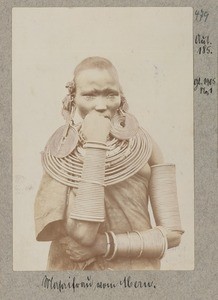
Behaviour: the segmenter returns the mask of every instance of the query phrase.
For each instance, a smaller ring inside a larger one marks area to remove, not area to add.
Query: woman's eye
[[[111,94],[107,95],[107,98],[114,98],[116,96],[114,94]]]
[[[96,97],[93,95],[87,95],[85,96],[86,100],[92,100]]]

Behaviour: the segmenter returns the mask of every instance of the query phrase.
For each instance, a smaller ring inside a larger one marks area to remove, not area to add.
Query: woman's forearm
[[[72,210],[66,224],[67,231],[69,235],[77,241],[86,246],[94,244],[100,223],[104,221],[104,217],[105,213],[104,208],[104,180],[105,168],[106,150],[106,146],[99,144],[87,143],[86,154],[85,156],[81,180],[79,183],[77,194],[72,205]]]
[[[165,228],[157,227],[145,231],[136,231],[120,234],[116,234],[109,232],[103,235],[98,235],[98,240],[94,245],[97,254],[105,256],[109,260],[119,257],[125,257],[138,258],[142,257],[147,258],[162,258],[168,248],[176,247],[180,244],[182,232],[176,231],[166,230]]]
[[[83,261],[88,258],[92,258],[102,256],[108,260],[116,259],[118,257],[140,258],[141,257],[151,259],[161,258],[165,253],[167,249],[178,246],[180,242],[181,238],[181,232],[177,231],[166,230],[166,234],[167,244],[163,235],[161,234],[158,235],[159,232],[154,228],[146,231],[134,232],[113,235],[113,239],[107,238],[109,237],[108,233],[104,234],[96,234],[95,240],[92,245],[84,245],[84,243],[80,241],[76,247],[76,252],[80,254],[80,259],[77,255],[74,261]],[[75,244],[73,244],[73,250],[70,254],[72,260],[74,260],[75,250]],[[67,249],[70,249],[70,246],[68,245]]]

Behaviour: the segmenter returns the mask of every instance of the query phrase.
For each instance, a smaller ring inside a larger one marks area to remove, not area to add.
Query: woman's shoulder
[[[152,136],[148,132],[148,131],[143,128],[140,128],[144,131],[149,135],[151,146],[151,153],[150,157],[148,161],[148,163],[150,166],[158,164],[160,164],[164,163],[164,158],[161,150],[158,144]]]

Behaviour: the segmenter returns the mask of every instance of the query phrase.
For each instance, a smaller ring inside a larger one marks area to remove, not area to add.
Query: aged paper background
[[[45,270],[48,244],[35,242],[34,230],[33,203],[42,173],[42,169],[40,161],[40,153],[53,131],[64,123],[63,119],[60,113],[61,101],[66,92],[64,88],[65,83],[71,79],[74,67],[83,59],[89,56],[103,56],[112,61],[117,68],[121,83],[130,106],[130,110],[138,119],[142,127],[146,128],[162,149],[166,162],[176,163],[178,192],[182,223],[185,232],[180,248],[169,250],[163,264],[163,269],[180,270],[193,269],[193,248],[194,244],[193,231],[194,212],[193,207],[193,193],[194,189],[193,176],[193,95],[192,8],[13,8],[13,46],[12,50],[13,66],[13,80],[12,84],[13,96],[12,102],[13,114],[13,156],[14,190],[14,270]]]
[[[41,288],[41,281],[46,272],[12,272],[13,265],[12,244],[12,147],[11,139],[12,135],[11,95],[11,84],[12,80],[11,73],[11,43],[12,7],[23,6],[123,6],[193,6],[193,14],[196,9],[208,10],[210,15],[207,23],[194,22],[194,33],[210,34],[213,38],[214,48],[214,54],[205,58],[199,56],[194,51],[194,77],[201,76],[217,77],[217,58],[216,54],[217,36],[216,26],[217,8],[217,1],[194,1],[161,1],[157,0],[151,1],[115,1],[88,1],[84,2],[60,1],[31,1],[1,1],[1,24],[0,28],[1,40],[1,51],[3,55],[0,57],[1,69],[1,120],[1,208],[0,229],[3,243],[0,248],[1,268],[1,294],[4,299],[23,299],[27,298],[36,299],[42,298],[47,299],[72,299],[73,296],[85,299],[114,299],[118,298],[130,300],[133,296],[142,299],[146,297],[153,299],[215,299],[217,294],[216,281],[217,263],[215,242],[217,238],[216,232],[217,224],[217,138],[217,95],[216,91],[211,97],[201,96],[194,94],[195,172],[195,265],[194,271],[172,272],[125,272],[125,275],[130,275],[136,280],[154,280],[157,286],[156,290],[127,289],[109,290],[90,292],[90,290],[79,290],[77,295],[70,291],[66,291],[61,294],[56,291],[48,291]],[[22,216],[20,205],[14,213],[21,215],[20,224],[28,218],[27,223],[31,228],[19,233],[20,239],[15,235],[14,242],[22,244],[27,232],[33,230],[33,225],[29,225],[33,218],[26,213],[32,204],[28,205]],[[49,118],[53,122],[55,113],[59,124],[62,124],[62,119],[58,113],[59,105],[58,99],[63,97],[64,89],[59,78],[55,87],[61,89],[59,93],[54,93],[53,110]],[[100,274],[90,272],[96,279],[108,282],[121,279],[124,274],[123,272],[104,272]],[[120,79],[127,96],[127,90],[132,91],[131,87],[126,86],[123,79],[127,74],[120,72],[122,64],[118,59],[108,56],[116,66],[120,74]],[[67,64],[67,58],[65,62],[69,71],[62,74],[64,81],[68,81],[74,66],[80,59],[74,63],[72,54],[72,65]],[[43,260],[40,254],[44,255],[44,251],[38,244],[38,254],[33,258],[43,266]],[[50,273],[63,281],[69,273],[64,275],[62,272]],[[155,134],[155,129],[148,128],[158,141],[161,146],[161,140]],[[51,91],[50,86],[44,92],[47,100]],[[74,272],[78,279],[83,277],[84,273]],[[43,133],[42,144],[46,141],[48,135]],[[57,125],[52,123],[50,129],[46,126],[43,130],[50,130]],[[31,236],[27,243],[32,246],[34,241]],[[28,246],[24,245],[23,249],[26,256]],[[33,113],[30,106],[26,113]],[[131,110],[134,111],[135,106],[131,104]],[[40,169],[37,170],[34,174],[40,174]],[[18,257],[20,251],[16,250]],[[57,69],[60,74],[62,69]],[[28,197],[28,202],[33,200]],[[23,264],[20,269],[25,269]],[[34,254],[28,252],[28,256]],[[135,72],[136,68],[130,70]],[[26,87],[23,85],[24,93]],[[40,112],[44,111],[42,106]],[[29,141],[26,147],[30,146]],[[139,92],[143,92],[140,87]],[[38,163],[37,168],[41,168]]]

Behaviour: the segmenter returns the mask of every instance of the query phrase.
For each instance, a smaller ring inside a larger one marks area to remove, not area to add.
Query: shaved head
[[[77,66],[74,71],[74,79],[76,82],[76,77],[77,77],[79,73],[85,70],[92,69],[97,69],[106,70],[119,82],[117,70],[116,69],[110,61],[105,58],[99,57],[89,57],[80,62]]]

